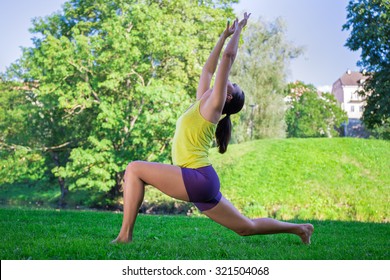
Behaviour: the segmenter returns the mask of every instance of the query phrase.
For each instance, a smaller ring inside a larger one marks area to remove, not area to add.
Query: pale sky
[[[349,0],[241,0],[239,5],[233,5],[237,14],[247,11],[252,13],[252,19],[261,18],[272,23],[278,16],[284,20],[287,26],[286,36],[294,45],[305,47],[305,54],[291,62],[288,81],[300,80],[314,85],[321,89],[328,89],[348,69],[359,71],[356,65],[361,52],[351,52],[344,45],[349,34],[347,31],[342,31],[342,26],[346,21],[346,7]],[[0,0],[0,38],[2,38],[0,46],[0,72],[4,72],[7,67],[21,56],[20,47],[32,47],[31,34],[28,30],[32,25],[31,20],[35,17],[47,16],[61,9],[62,5],[67,0]]]

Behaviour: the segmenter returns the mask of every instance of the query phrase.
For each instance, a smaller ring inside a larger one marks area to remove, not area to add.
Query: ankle
[[[124,238],[120,236],[117,237],[117,238],[110,242],[114,244],[121,243],[127,243],[132,242],[132,240],[127,238]]]
[[[314,231],[314,229],[313,225],[309,224],[302,224],[300,225],[299,226],[299,230],[297,231],[297,235],[301,238],[302,242],[306,244],[310,244],[311,242],[311,237]]]

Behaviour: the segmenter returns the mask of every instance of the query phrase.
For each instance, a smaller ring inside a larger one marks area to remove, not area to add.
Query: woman
[[[122,226],[118,236],[113,243],[126,243],[132,241],[134,225],[138,212],[144,197],[145,184],[152,185],[164,193],[174,198],[192,202],[209,218],[243,236],[261,234],[290,233],[299,236],[303,243],[309,244],[314,229],[311,224],[299,224],[287,223],[268,218],[250,219],[244,216],[227,200],[221,195],[219,180],[208,158],[208,151],[215,134],[220,153],[225,153],[230,138],[231,128],[230,115],[240,111],[244,103],[244,93],[236,84],[232,84],[228,79],[231,68],[236,56],[241,31],[246,25],[250,14],[245,13],[244,17],[241,21],[235,20],[232,26],[227,25],[203,68],[197,91],[197,100],[178,120],[172,148],[172,154],[174,165],[136,161],[129,164],[125,171],[123,187],[124,193],[124,212]],[[232,35],[225,49],[216,74],[214,87],[210,89],[210,84],[217,67],[219,57],[226,39]],[[226,116],[220,121],[222,115]]]

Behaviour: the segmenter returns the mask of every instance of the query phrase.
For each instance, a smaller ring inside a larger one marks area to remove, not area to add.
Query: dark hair
[[[224,118],[220,120],[217,126],[215,136],[216,134],[216,139],[217,145],[221,154],[225,153],[231,137],[232,124],[230,119],[230,115],[238,113],[242,108],[244,104],[245,100],[245,96],[243,91],[235,91],[231,94],[233,98],[227,103],[226,101],[223,109],[222,114],[227,114]]]

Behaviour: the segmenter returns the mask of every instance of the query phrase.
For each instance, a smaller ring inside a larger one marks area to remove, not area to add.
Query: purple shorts
[[[220,191],[220,182],[217,174],[211,165],[195,169],[181,167],[182,175],[185,187],[187,191],[189,198],[190,202],[193,202],[197,208],[201,211],[205,211],[210,209],[217,205],[221,199],[222,195]]]

